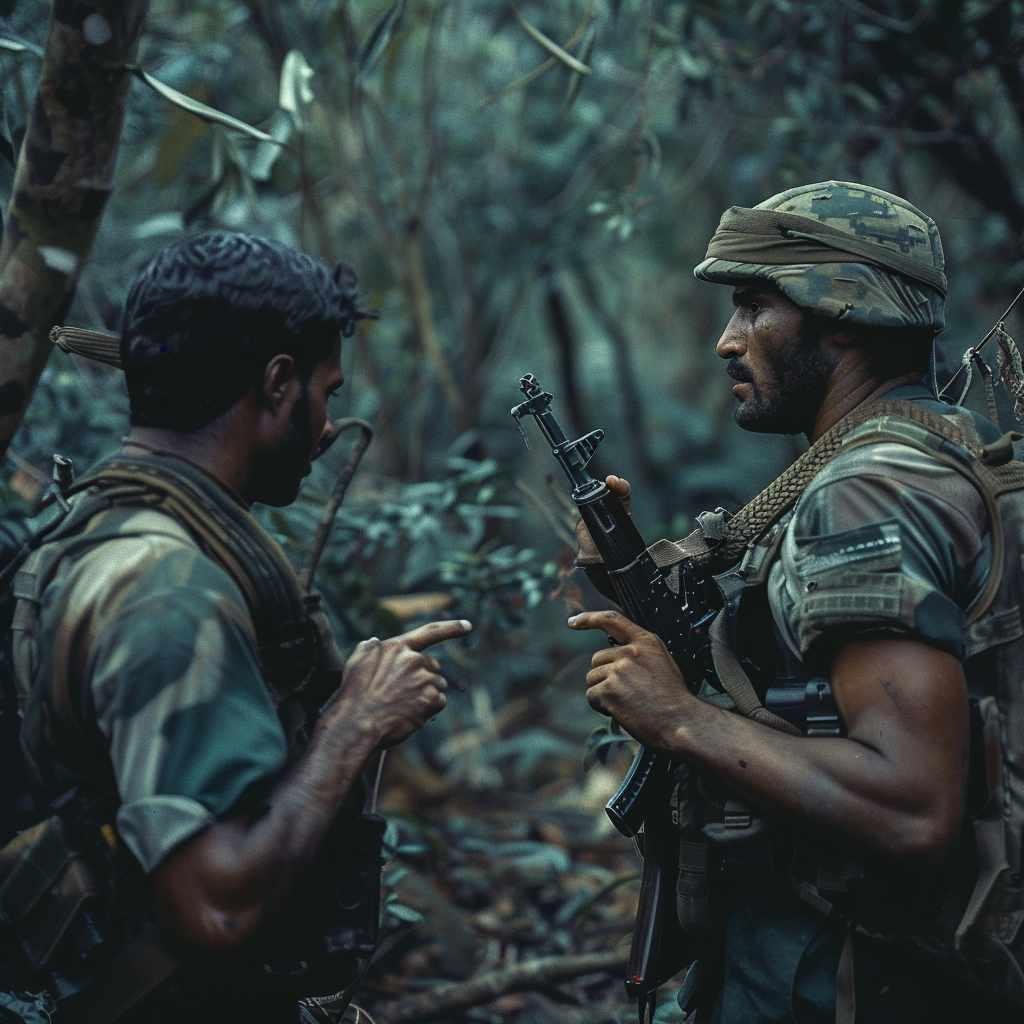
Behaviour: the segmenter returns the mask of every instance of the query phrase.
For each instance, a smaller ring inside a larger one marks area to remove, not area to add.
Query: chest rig
[[[661,541],[650,550],[665,569],[686,563],[716,574],[725,607],[715,624],[714,671],[719,687],[704,686],[700,697],[781,730],[806,735],[841,735],[842,727],[824,679],[760,679],[743,660],[743,607],[762,599],[761,615],[770,615],[763,591],[797,499],[821,469],[840,452],[875,443],[899,443],[926,453],[969,480],[982,499],[988,518],[993,564],[982,591],[965,612],[966,640],[965,673],[971,700],[971,792],[961,848],[948,872],[925,886],[886,865],[874,865],[778,826],[692,769],[681,768],[671,810],[681,832],[677,910],[683,929],[696,938],[712,939],[724,925],[726,894],[780,882],[814,910],[870,933],[927,951],[952,969],[1024,1005],[1024,643],[1024,464],[1013,461],[1012,435],[984,447],[974,431],[913,401],[880,401],[850,413],[735,516],[704,514],[700,529],[681,542]],[[887,596],[866,586],[863,599],[881,601]],[[809,595],[805,600],[829,600],[828,595]]]
[[[147,879],[119,841],[113,826],[118,797],[106,745],[95,723],[87,686],[56,686],[39,677],[39,627],[45,592],[63,563],[104,542],[148,534],[145,522],[134,535],[121,517],[103,514],[120,510],[153,510],[170,518],[238,585],[255,628],[260,668],[287,739],[288,764],[298,757],[306,743],[306,722],[340,680],[343,663],[316,595],[306,593],[281,548],[236,499],[199,469],[180,460],[146,454],[112,460],[79,479],[62,494],[51,518],[22,554],[13,585],[15,604],[8,657],[22,717],[21,740],[33,796],[43,819],[0,850],[0,924],[11,926],[0,937],[12,947],[10,956],[0,949],[0,966],[12,971],[18,987],[45,987],[72,1019],[113,1022],[188,963],[154,922]],[[358,785],[340,828],[333,828],[325,846],[324,865],[265,949],[253,951],[254,964],[296,997],[335,988],[337,976],[376,948],[383,819],[358,813],[362,789]]]

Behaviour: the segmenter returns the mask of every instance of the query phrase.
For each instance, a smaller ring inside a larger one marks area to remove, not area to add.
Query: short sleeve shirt
[[[87,687],[95,721],[107,743],[121,804],[115,823],[120,836],[147,873],[153,871],[173,848],[235,809],[244,796],[267,785],[285,766],[287,743],[274,700],[261,675],[253,624],[239,589],[222,568],[205,556],[178,523],[157,511],[118,509],[102,513],[101,530],[111,537],[90,547],[78,558],[67,557],[44,595],[39,634],[40,679],[55,679],[54,686]]]
[[[932,456],[900,443],[879,442],[841,452],[819,473],[797,501],[769,579],[769,594],[774,622],[787,652],[815,671],[826,671],[831,652],[845,640],[874,635],[891,635],[916,639],[963,659],[965,612],[983,589],[992,563],[987,514],[980,494],[967,478]],[[905,387],[885,397],[931,399],[923,387]],[[959,409],[953,415],[968,416]]]

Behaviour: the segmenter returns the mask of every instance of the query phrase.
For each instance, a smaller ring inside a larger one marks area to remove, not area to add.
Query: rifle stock
[[[596,430],[570,443],[549,408],[553,399],[530,374],[520,380],[520,389],[527,400],[511,410],[529,447],[520,419],[525,415],[533,416],[573,486],[572,498],[600,554],[619,605],[629,619],[662,639],[692,690],[703,680],[708,628],[717,611],[708,602],[709,583],[687,574],[677,594],[648,552],[641,534],[618,498],[604,482],[591,476],[586,468],[605,432]],[[676,766],[667,754],[640,746],[628,774],[605,809],[617,830],[643,847],[644,866],[639,905],[626,982],[627,992],[640,998],[640,1024],[653,1018],[657,988],[690,962],[684,953],[685,939],[676,917],[675,882],[678,871],[678,831],[671,819],[669,805]]]

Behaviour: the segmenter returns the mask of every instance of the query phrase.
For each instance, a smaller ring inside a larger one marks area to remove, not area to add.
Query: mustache
[[[740,365],[738,358],[733,358],[729,363],[726,370],[727,374],[733,379],[741,383],[752,383],[752,377],[747,370]]]

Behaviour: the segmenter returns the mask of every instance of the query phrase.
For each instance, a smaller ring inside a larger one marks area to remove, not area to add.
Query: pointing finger
[[[435,644],[446,640],[458,638],[467,635],[473,628],[471,623],[467,620],[445,620],[426,624],[394,638],[394,640],[404,644],[412,650],[421,651]]]
[[[600,629],[620,644],[626,644],[646,636],[648,632],[627,618],[619,612],[612,610],[605,610],[594,612],[585,612],[571,617],[568,621],[569,627],[577,630]]]

